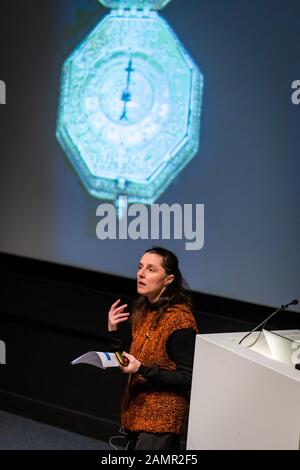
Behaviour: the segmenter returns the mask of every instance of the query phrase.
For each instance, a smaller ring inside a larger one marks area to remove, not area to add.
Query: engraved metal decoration
[[[130,9],[135,8],[140,9],[144,9],[148,8],[152,10],[158,10],[163,8],[172,0],[97,0],[105,6],[112,9],[123,8],[128,8]]]

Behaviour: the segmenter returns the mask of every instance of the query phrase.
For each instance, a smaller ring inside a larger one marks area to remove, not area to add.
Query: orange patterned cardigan
[[[121,419],[122,425],[128,430],[134,432],[142,431],[156,433],[171,433],[182,434],[185,418],[188,411],[188,393],[172,391],[171,386],[167,388],[150,382],[140,374],[130,374],[122,406]],[[172,362],[167,353],[167,342],[169,338],[176,330],[190,328],[197,330],[197,326],[193,314],[186,305],[173,305],[164,313],[157,327],[153,327],[158,311],[148,311],[138,326],[133,326],[132,333],[133,339],[129,353],[133,355],[146,366],[153,366],[172,371],[176,371],[176,364]]]

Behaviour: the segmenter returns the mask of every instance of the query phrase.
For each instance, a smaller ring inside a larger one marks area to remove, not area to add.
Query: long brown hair
[[[152,248],[144,252],[147,253],[151,253],[159,255],[162,259],[162,265],[167,274],[171,274],[174,275],[174,280],[169,284],[160,297],[157,303],[155,303],[158,313],[156,325],[157,324],[168,307],[178,304],[185,305],[192,308],[192,297],[187,285],[183,278],[180,270],[177,256],[172,252],[162,247],[155,246]],[[131,323],[138,324],[143,315],[152,307],[147,298],[147,297],[140,295],[133,304],[132,308]]]

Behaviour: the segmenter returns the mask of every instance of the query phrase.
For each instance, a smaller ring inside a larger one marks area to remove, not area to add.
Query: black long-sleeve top
[[[170,371],[157,367],[141,365],[138,371],[144,377],[151,381],[165,385],[170,385],[176,388],[187,390],[191,387],[192,374],[194,351],[196,331],[191,328],[176,330],[169,338],[167,342],[167,352],[170,358],[176,365],[176,371]],[[108,332],[107,336],[113,352],[120,351],[129,351],[129,345],[125,343],[117,330],[112,332]]]

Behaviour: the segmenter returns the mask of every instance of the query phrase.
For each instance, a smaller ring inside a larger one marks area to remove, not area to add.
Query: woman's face
[[[174,274],[168,275],[163,266],[163,259],[160,255],[153,253],[145,253],[140,260],[138,267],[137,274],[137,292],[141,295],[143,295],[147,297],[149,301],[153,303],[158,301],[161,295],[169,284],[174,280]]]

